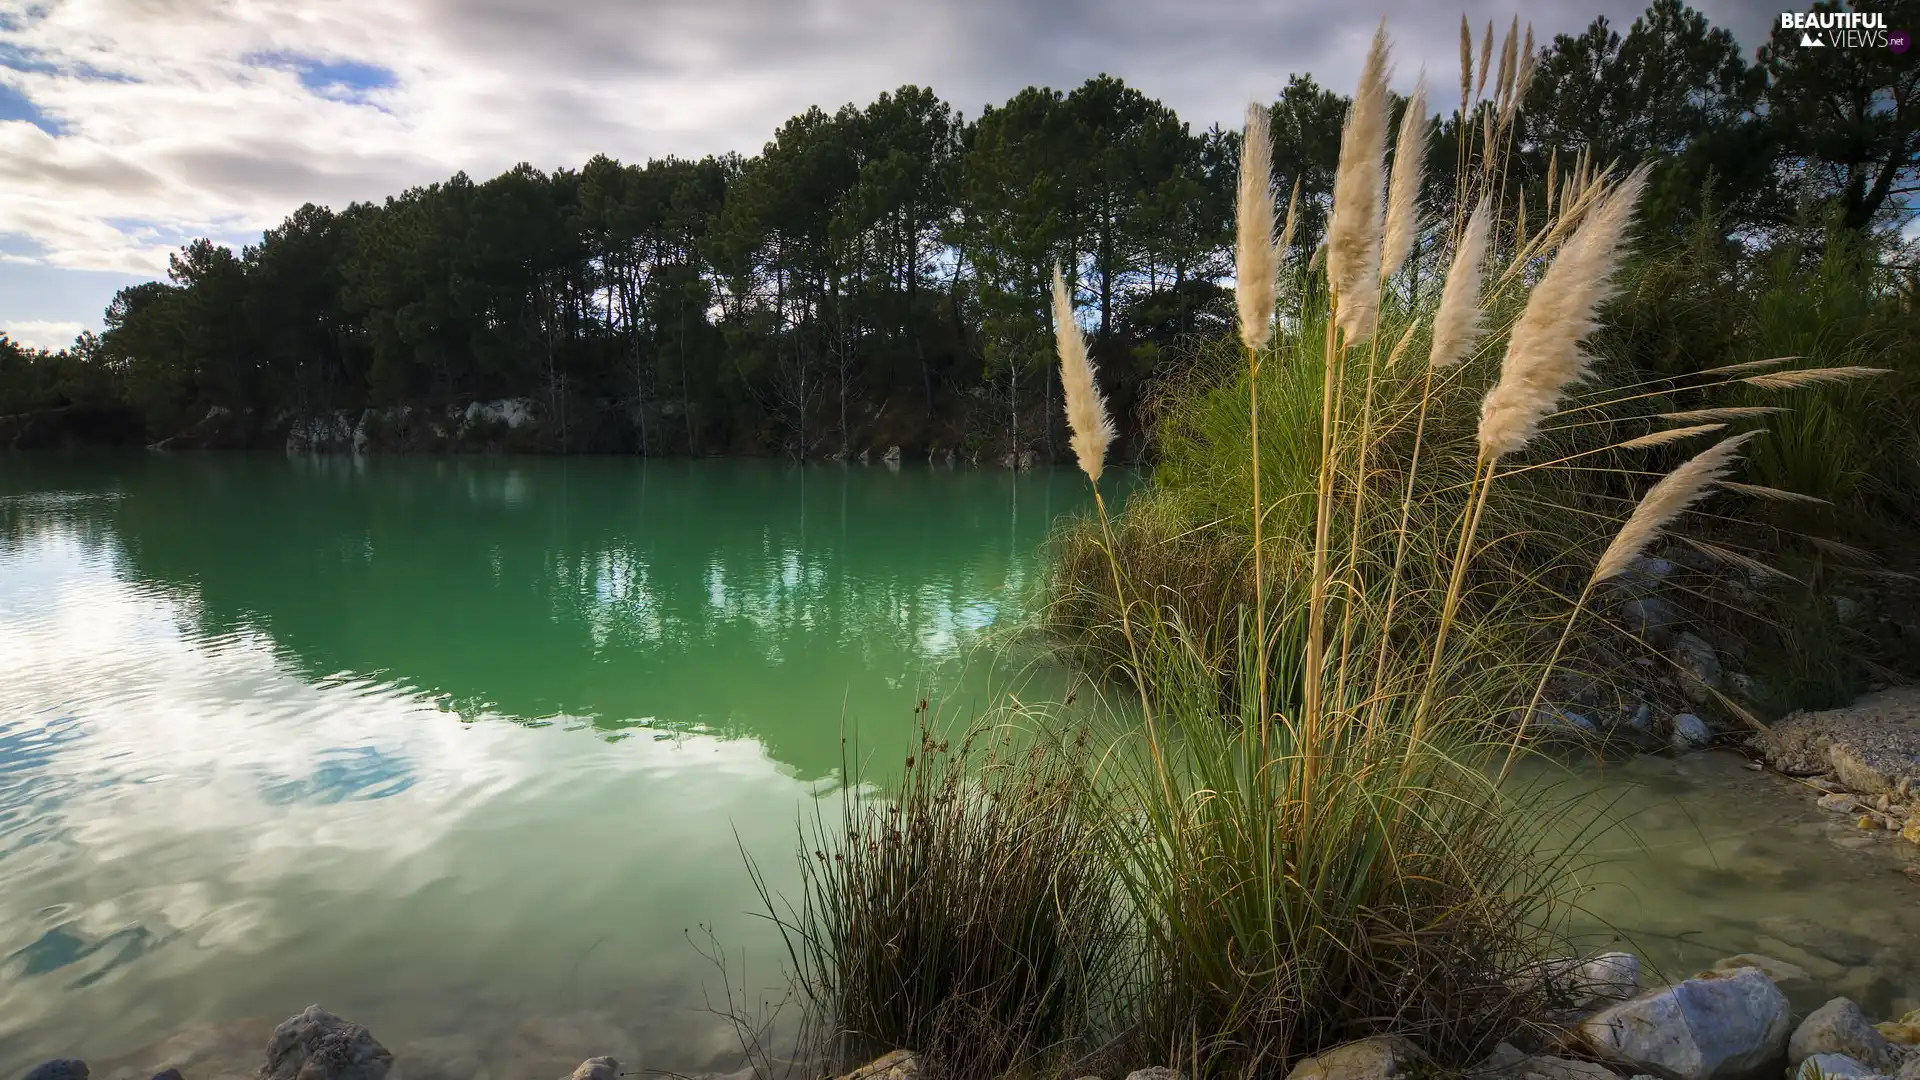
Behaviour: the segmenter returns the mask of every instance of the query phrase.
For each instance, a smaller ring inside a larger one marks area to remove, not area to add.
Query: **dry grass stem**
[[[1829,500],[1815,496],[1764,485],[1757,485],[1728,481],[1723,481],[1719,486],[1728,491],[1766,500],[1811,505],[1831,505]]]
[[[1597,584],[1620,574],[1685,510],[1704,496],[1731,467],[1738,450],[1756,434],[1749,432],[1728,438],[1700,453],[1657,482],[1640,501],[1633,513],[1597,562],[1590,580]]]
[[[1615,444],[1614,449],[1641,449],[1665,445],[1701,434],[1724,429],[1725,425],[1721,423],[1708,423],[1653,432]]]
[[[1097,483],[1104,468],[1104,458],[1115,433],[1115,428],[1095,381],[1095,375],[1082,332],[1075,320],[1073,308],[1060,267],[1056,263],[1053,276],[1053,311],[1057,352],[1060,359],[1064,407],[1071,434],[1070,442],[1079,465],[1091,481]]]
[[[1565,388],[1587,375],[1591,361],[1580,343],[1598,327],[1597,308],[1618,290],[1613,280],[1625,236],[1647,176],[1646,166],[1636,169],[1600,202],[1560,252],[1533,291],[1511,334],[1499,381],[1483,400],[1478,440],[1483,459],[1493,462],[1524,447],[1537,431],[1540,422],[1554,411]]]
[[[1427,150],[1427,93],[1424,76],[1418,80],[1406,107],[1396,141],[1394,159],[1390,180],[1381,256],[1381,278],[1388,281],[1405,262],[1413,248],[1419,229],[1419,199]]]
[[[1748,376],[1738,381],[1763,389],[1784,390],[1819,384],[1845,382],[1859,378],[1889,373],[1887,369],[1858,366],[1839,366],[1839,367],[1804,369]]]
[[[1270,339],[1275,311],[1275,292],[1278,274],[1274,236],[1275,202],[1271,177],[1271,144],[1268,110],[1257,103],[1248,104],[1238,180],[1236,211],[1235,294],[1241,339],[1248,349],[1257,353]]]
[[[1384,187],[1384,162],[1388,116],[1387,77],[1388,48],[1384,19],[1376,32],[1344,127],[1334,188],[1332,218],[1328,240],[1327,263],[1330,287],[1335,297],[1335,320],[1350,346],[1371,338],[1378,320]]]
[[[1484,329],[1484,314],[1480,305],[1481,270],[1485,260],[1491,231],[1491,211],[1489,198],[1482,197],[1469,219],[1449,269],[1435,317],[1430,361],[1431,367],[1444,368],[1461,362],[1474,350]]]
[[[1757,575],[1795,582],[1800,580],[1785,571],[1747,555],[1712,543],[1691,538],[1682,538],[1686,544],[1724,565],[1736,567]],[[1723,481],[1719,486],[1730,489],[1730,484]]]
[[[1702,422],[1753,419],[1775,414],[1785,411],[1781,406],[1729,406],[1655,414],[1660,419],[1682,422]]]
[[[1388,355],[1387,364],[1389,368],[1395,367],[1412,339],[1417,328],[1417,322],[1410,322]]]

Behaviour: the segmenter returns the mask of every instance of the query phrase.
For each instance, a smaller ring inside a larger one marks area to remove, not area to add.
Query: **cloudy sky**
[[[196,235],[240,245],[305,201],[341,206],[463,171],[482,179],[525,159],[544,169],[578,165],[599,151],[623,159],[757,150],[781,121],[812,104],[862,103],[906,82],[930,86],[969,116],[1032,83],[1067,88],[1105,70],[1165,101],[1196,127],[1235,121],[1249,98],[1270,98],[1296,70],[1344,90],[1354,77],[1374,22],[1384,14],[1396,39],[1396,85],[1405,90],[1422,64],[1451,78],[1457,67],[1457,8],[1414,0],[608,0],[0,0],[0,329],[28,343],[55,346],[93,326],[116,288],[164,273],[167,253]],[[1523,11],[1541,39],[1581,29],[1598,13],[1624,26],[1644,6],[1637,0],[1537,0]],[[1694,0],[1752,50],[1778,9],[1770,0]],[[1505,25],[1516,9],[1472,0],[1466,14]]]

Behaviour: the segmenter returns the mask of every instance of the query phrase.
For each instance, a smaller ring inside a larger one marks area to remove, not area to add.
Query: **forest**
[[[338,210],[307,204],[239,252],[202,238],[173,254],[166,279],[122,289],[105,312],[104,329],[53,353],[0,340],[0,416],[58,409],[106,410],[155,440],[200,422],[212,409],[252,419],[259,444],[295,417],[526,398],[540,423],[537,450],[658,455],[777,454],[806,459],[885,451],[1055,461],[1066,452],[1047,291],[1055,262],[1064,266],[1122,430],[1121,454],[1139,458],[1154,390],[1191,363],[1195,344],[1229,335],[1237,128],[1196,128],[1142,90],[1104,73],[1067,92],[1034,86],[969,118],[928,88],[905,86],[862,106],[808,109],[784,123],[758,154],[624,163],[605,156],[547,172],[525,163],[483,182],[464,175]],[[1637,272],[1671,285],[1630,294],[1664,305],[1680,294],[1735,291],[1779,261],[1816,264],[1837,239],[1872,253],[1864,288],[1912,291],[1913,245],[1898,238],[1920,180],[1920,63],[1883,48],[1805,50],[1783,29],[1753,53],[1679,0],[1658,0],[1624,32],[1604,19],[1532,49],[1536,72],[1517,110],[1509,189],[1538,210],[1576,145],[1617,169],[1654,162]],[[1271,103],[1273,179],[1283,198],[1297,188],[1302,214],[1287,260],[1309,263],[1325,229],[1347,98],[1296,74]],[[1436,162],[1474,162],[1468,99],[1439,86],[1430,153]],[[1439,213],[1413,258],[1439,261],[1453,192],[1434,185],[1425,198]],[[1891,9],[1889,26],[1920,23],[1913,0]],[[1492,25],[1462,29],[1476,47],[1496,34]]]

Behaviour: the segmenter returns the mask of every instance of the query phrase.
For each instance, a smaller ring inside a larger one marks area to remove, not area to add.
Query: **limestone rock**
[[[1133,1071],[1127,1075],[1126,1080],[1181,1080],[1181,1074],[1176,1070],[1162,1066],[1153,1066]]]
[[[921,1073],[921,1066],[916,1055],[906,1050],[894,1050],[842,1076],[838,1080],[918,1080]]]
[[[89,1080],[89,1068],[84,1061],[76,1059],[53,1059],[36,1066],[27,1072],[22,1080]]]
[[[1603,1066],[1593,1062],[1547,1055],[1528,1056],[1523,1054],[1521,1060],[1494,1072],[1483,1074],[1488,1080],[1620,1080],[1616,1074]]]
[[[1299,1062],[1289,1074],[1288,1080],[1391,1080],[1404,1074],[1410,1065],[1422,1060],[1424,1056],[1411,1042],[1398,1036],[1375,1036],[1341,1045]]]
[[[1713,735],[1712,731],[1699,716],[1691,713],[1679,713],[1672,718],[1670,741],[1674,748],[1681,751],[1696,749],[1705,746],[1712,741]]]
[[[1622,604],[1620,611],[1621,622],[1626,630],[1656,649],[1663,649],[1671,643],[1673,627],[1679,614],[1672,604],[1656,596],[1638,596],[1629,599]]]
[[[1716,649],[1704,639],[1690,632],[1684,632],[1676,636],[1673,645],[1673,659],[1681,670],[1681,688],[1688,698],[1697,704],[1704,704],[1714,700],[1713,692],[1722,686],[1722,668]]]
[[[1724,972],[1744,968],[1760,970],[1781,987],[1800,987],[1811,986],[1813,982],[1812,976],[1802,967],[1776,958],[1756,953],[1742,953],[1717,961],[1713,966],[1714,970]]]
[[[568,1080],[618,1080],[620,1070],[618,1061],[612,1057],[600,1056],[585,1060],[574,1069]]]
[[[1784,1050],[1790,1029],[1789,1002],[1769,977],[1757,969],[1743,968],[1724,973],[1710,972],[1670,987],[1658,989],[1604,1010],[1580,1024],[1578,1036],[1597,1057],[1670,1080],[1718,1080],[1749,1075],[1776,1061]]]
[[[1753,744],[1781,771],[1796,775],[1812,775],[1831,771],[1842,786],[1865,794],[1898,793],[1903,783],[1911,790],[1920,780],[1920,686],[1902,686],[1871,693],[1842,708],[1792,714],[1756,737]]]
[[[385,1080],[393,1056],[364,1027],[343,1020],[316,1004],[277,1026],[268,1041],[266,1062],[258,1072],[259,1080]]]
[[[1809,1015],[1793,1032],[1788,1045],[1789,1061],[1796,1065],[1814,1055],[1844,1055],[1875,1073],[1890,1073],[1899,1065],[1900,1055],[1868,1021],[1854,1002],[1846,997],[1835,997]]]
[[[1792,1074],[1792,1080],[1814,1080],[1818,1077],[1828,1080],[1870,1080],[1880,1075],[1859,1062],[1843,1055],[1823,1053],[1814,1055],[1799,1063]]]

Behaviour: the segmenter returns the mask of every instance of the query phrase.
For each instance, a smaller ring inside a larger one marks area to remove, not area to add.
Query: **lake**
[[[630,1068],[726,1068],[739,1048],[726,1003],[756,1014],[783,986],[779,941],[758,910],[743,861],[750,854],[778,888],[791,885],[796,815],[836,785],[846,735],[887,760],[907,745],[922,697],[949,719],[973,716],[1020,679],[1063,684],[1016,635],[1030,615],[1049,524],[1090,501],[1078,473],[587,459],[377,459],[210,456],[0,457],[0,1074],[54,1055],[139,1066],[168,1038],[195,1080],[252,1067],[271,1024],[315,1001],[366,1025],[403,1059],[472,1060],[448,1079],[551,1080],[587,1054],[614,1053]],[[1748,772],[1729,754],[1581,770],[1574,781],[1631,818],[1635,834],[1612,834],[1584,923],[1595,948],[1619,937],[1669,971],[1749,949],[1783,955],[1882,1016],[1920,1006],[1920,892],[1896,871],[1900,852],[1817,811],[1779,779]]]

